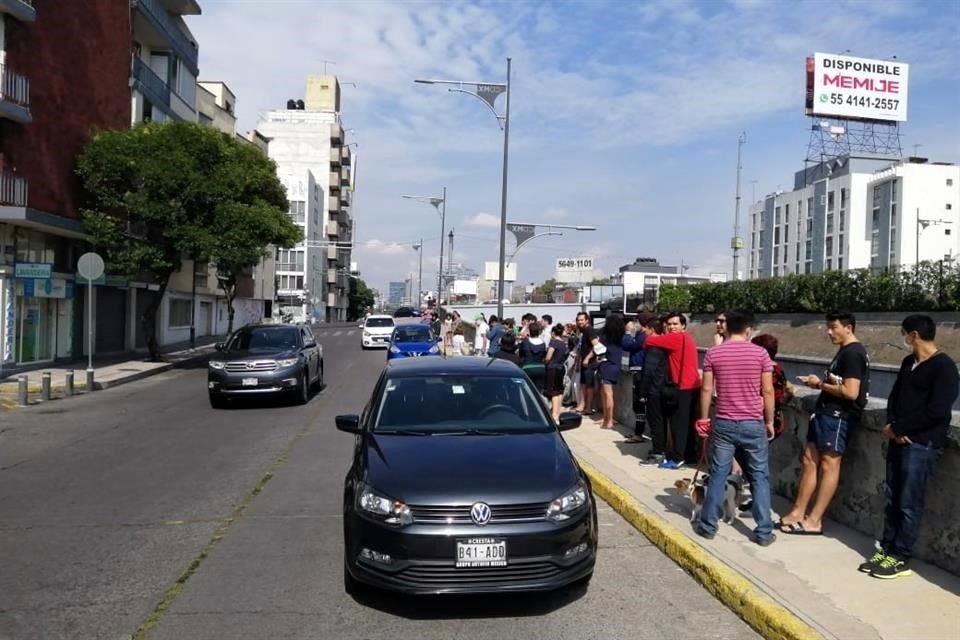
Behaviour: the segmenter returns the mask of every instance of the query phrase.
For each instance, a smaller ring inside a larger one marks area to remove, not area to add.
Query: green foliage
[[[257,263],[271,243],[288,247],[300,239],[300,231],[286,216],[287,204],[283,189],[276,177],[274,164],[253,148],[217,130],[194,123],[142,124],[130,130],[95,132],[78,161],[77,169],[86,193],[86,207],[81,210],[84,225],[97,251],[103,254],[109,271],[160,284],[161,296],[172,274],[179,269],[183,258],[206,258],[217,264],[222,276],[234,280],[239,272]],[[158,355],[154,324],[157,302],[144,311],[142,322],[152,356]]]
[[[853,311],[954,311],[960,309],[960,266],[936,262],[921,264],[918,269],[906,268],[901,271],[885,271],[873,273],[869,270],[836,271],[743,281],[661,286],[657,308],[661,310],[678,309],[695,313],[714,313],[727,309],[741,307],[760,313],[824,313],[837,309]]]
[[[547,280],[535,289],[535,293],[541,295],[548,296],[554,292],[557,288],[557,284],[556,280],[551,278]]]
[[[373,308],[375,301],[375,293],[366,284],[361,278],[350,278],[350,286],[348,310],[348,321],[353,321],[359,319],[368,310]]]

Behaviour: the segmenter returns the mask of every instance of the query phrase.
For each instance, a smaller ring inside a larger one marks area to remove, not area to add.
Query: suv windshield
[[[397,328],[394,334],[394,341],[400,343],[411,343],[430,342],[432,338],[431,330],[425,326],[404,326]]]
[[[364,327],[373,328],[394,327],[394,321],[390,318],[368,318]]]
[[[228,351],[283,351],[299,348],[299,330],[293,327],[279,328],[254,327],[242,329],[235,333],[228,343],[226,349]]]
[[[401,307],[396,310],[393,314],[395,318],[406,318],[413,317],[417,316],[414,309],[409,307]]]
[[[388,379],[379,398],[373,431],[383,433],[421,435],[453,435],[529,433],[545,433],[553,430],[540,399],[525,377],[515,376],[428,375],[421,377],[399,377]]]

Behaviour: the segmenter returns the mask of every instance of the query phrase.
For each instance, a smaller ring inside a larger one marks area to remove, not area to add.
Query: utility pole
[[[439,307],[441,300],[441,296],[443,288],[443,268],[444,246],[445,218],[447,195],[446,186],[443,186],[441,221],[440,251],[438,277],[437,300],[437,306]]]
[[[739,280],[739,270],[740,252],[743,242],[740,236],[740,211],[741,195],[742,147],[746,141],[746,134],[744,130],[738,139],[736,182],[735,211],[735,215],[734,234],[731,240],[731,247],[733,251],[733,280]]]
[[[504,306],[503,301],[505,278],[507,207],[508,161],[510,113],[510,103],[511,93],[510,89],[511,79],[511,69],[512,59],[507,57],[506,87],[506,99],[504,123],[504,138],[502,172],[501,207],[498,288],[498,298],[497,303],[498,317],[502,320]]]

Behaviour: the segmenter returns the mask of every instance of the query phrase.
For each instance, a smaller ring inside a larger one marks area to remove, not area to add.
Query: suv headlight
[[[223,370],[225,367],[225,362],[221,361],[215,361],[211,360],[208,364],[211,369],[219,370]]]
[[[581,480],[577,487],[562,496],[551,502],[547,510],[547,519],[557,523],[570,519],[571,515],[583,507],[588,503],[589,495],[587,488]]]
[[[289,367],[293,366],[299,362],[299,358],[288,358],[284,359],[280,359],[276,361],[279,367]]]
[[[435,344],[433,345],[432,345],[429,351],[429,353],[434,354],[441,352],[440,351],[439,347]]]
[[[406,504],[386,497],[376,492],[371,488],[363,485],[357,500],[357,505],[362,511],[379,519],[388,524],[399,526],[405,526],[413,523],[412,512]]]

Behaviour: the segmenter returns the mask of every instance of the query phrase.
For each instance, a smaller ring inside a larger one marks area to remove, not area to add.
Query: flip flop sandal
[[[623,441],[624,443],[637,444],[645,442],[643,438],[639,436],[632,436],[627,438]]]
[[[781,527],[782,532],[789,535],[808,536],[819,536],[823,534],[822,530],[814,531],[806,530],[801,522],[787,524],[785,529]]]

